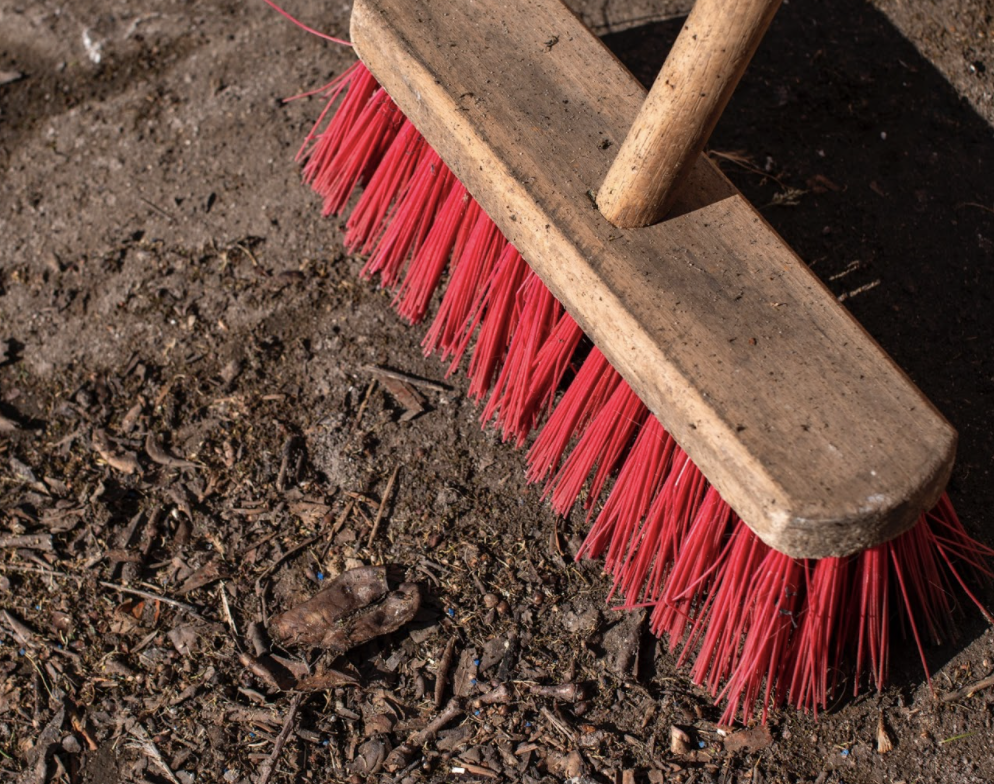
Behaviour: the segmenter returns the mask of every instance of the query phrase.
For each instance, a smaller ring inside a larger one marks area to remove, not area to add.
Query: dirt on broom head
[[[292,155],[321,108],[317,101],[279,99],[321,85],[352,62],[350,53],[301,33],[258,2],[0,2],[0,780],[27,783],[387,781],[970,782],[992,781],[993,633],[977,612],[964,608],[959,639],[928,649],[930,688],[911,642],[896,628],[889,688],[854,698],[844,670],[838,703],[817,720],[788,710],[773,712],[768,727],[718,727],[720,712],[645,628],[645,616],[612,612],[597,562],[572,562],[586,528],[582,515],[557,521],[523,479],[523,456],[480,428],[463,380],[420,356],[421,330],[401,326],[386,294],[356,280],[362,261],[343,254],[337,220],[319,220],[317,200],[300,186]],[[991,543],[994,277],[994,17],[982,0],[785,3],[711,143],[724,170],[961,431],[959,459],[949,492],[971,532]],[[651,80],[685,4],[578,2],[578,10],[639,77]],[[329,584],[339,591],[319,609],[335,632],[327,653],[301,632],[302,603]],[[348,4],[298,0],[291,10],[328,33],[347,31]]]

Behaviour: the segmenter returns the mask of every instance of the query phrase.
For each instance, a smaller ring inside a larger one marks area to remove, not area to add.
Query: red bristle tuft
[[[539,415],[541,402],[553,394],[558,381],[555,367],[545,377],[536,372],[541,352],[551,338],[563,312],[562,307],[536,275],[530,273],[519,291],[517,308],[520,312],[500,374],[481,417],[485,423],[496,417],[504,440],[513,440],[521,447],[535,425]]]
[[[465,337],[467,341],[478,323],[480,328],[477,344],[468,371],[471,381],[468,393],[470,397],[478,401],[485,397],[490,388],[499,363],[504,357],[513,328],[520,314],[515,305],[517,291],[529,271],[527,265],[514,247],[508,244],[472,308],[474,316]]]
[[[601,409],[622,379],[599,350],[594,348],[589,354],[577,374],[539,433],[527,456],[528,464],[527,478],[531,483],[543,480],[558,468],[568,446],[572,439],[581,437],[586,427]]]
[[[563,515],[575,504],[585,483],[592,472],[593,476],[584,506],[590,510],[598,498],[605,483],[619,462],[625,449],[649,412],[625,381],[621,381],[605,404],[585,431],[563,466],[549,484],[547,494],[551,488],[552,507]]]
[[[425,145],[423,154],[419,158],[414,174],[398,201],[392,214],[389,227],[379,239],[373,252],[361,273],[364,278],[379,274],[381,286],[391,289],[399,280],[405,264],[410,256],[417,253],[430,230],[436,213],[456,180],[435,152]]]
[[[761,699],[763,707],[763,720],[766,720],[768,707],[773,701],[774,690],[787,662],[790,639],[801,611],[802,584],[804,577],[804,563],[769,548],[756,572],[746,595],[741,598],[749,605],[749,626],[738,662],[718,696],[718,700],[727,700],[727,707],[721,719],[722,723],[731,723],[740,710],[743,722],[750,721],[756,701]]]
[[[413,177],[419,159],[426,145],[422,136],[409,121],[405,121],[393,140],[357,203],[346,224],[345,246],[350,252],[371,253],[377,240],[385,231],[388,211]]]
[[[315,167],[310,173],[309,181],[312,188],[324,198],[323,214],[338,214],[349,200],[354,190],[376,166],[405,120],[403,115],[383,90],[379,89],[373,94],[346,136],[334,156],[322,156],[320,167]]]
[[[715,568],[721,552],[731,511],[728,505],[713,488],[709,487],[699,506],[668,574],[660,598],[653,611],[650,621],[651,630],[658,636],[668,634],[671,650],[675,650],[686,631],[697,596],[704,593],[709,584],[708,580]]]
[[[838,642],[845,631],[841,628],[846,621],[844,602],[848,597],[846,588],[849,583],[849,559],[826,558],[816,562],[806,588],[806,608],[799,622],[791,655],[792,672],[788,689],[790,702],[803,711],[811,710],[817,717],[818,707],[826,705],[833,690],[829,683],[829,675],[838,671]]]
[[[494,223],[485,214],[473,200],[467,212],[477,215],[463,247],[455,249],[453,253],[452,272],[434,321],[422,344],[426,355],[438,351],[444,359],[453,358],[447,375],[451,375],[459,364],[468,345],[473,327],[473,307],[508,243]]]
[[[558,320],[549,337],[539,351],[531,372],[528,394],[528,401],[524,406],[529,413],[530,424],[529,430],[536,429],[541,416],[551,412],[556,393],[570,365],[571,361],[583,336],[582,330],[572,317],[555,300],[557,309],[560,314]],[[523,440],[519,440],[518,447],[523,446]]]
[[[742,642],[748,632],[751,610],[749,599],[752,582],[770,549],[743,527],[728,541],[721,571],[714,577],[715,590],[708,595],[694,619],[693,630],[688,636],[680,657],[681,661],[688,659],[697,639],[702,640],[691,673],[693,681],[714,693],[737,666],[742,649]]]
[[[465,188],[453,178],[453,184],[432,225],[431,229],[410,264],[402,284],[394,300],[394,304],[399,314],[411,324],[421,322],[426,312],[431,298],[438,286],[466,215],[469,198]]]
[[[672,459],[672,466],[666,480],[654,499],[642,525],[637,553],[625,566],[622,589],[628,605],[634,607],[641,601],[652,604],[660,600],[669,571],[686,539],[689,529],[708,489],[708,482],[682,449],[677,448]]]
[[[331,89],[332,101],[344,90],[343,102],[324,130],[317,134],[312,147],[305,142],[307,161],[303,171],[304,180],[324,199],[323,215],[335,214],[341,209],[362,173],[362,168],[370,163],[375,152],[376,140],[399,114],[395,107],[366,69],[349,69]],[[340,177],[340,167],[349,161],[349,177]],[[352,144],[359,144],[359,150],[353,149]]]
[[[577,556],[599,557],[606,549],[605,568],[614,575],[614,587],[611,594],[623,583],[627,565],[638,549],[639,544],[636,538],[636,527],[646,514],[659,486],[665,479],[675,443],[655,417],[649,417],[639,433],[634,445],[625,459],[612,489],[595,522],[591,528]]]

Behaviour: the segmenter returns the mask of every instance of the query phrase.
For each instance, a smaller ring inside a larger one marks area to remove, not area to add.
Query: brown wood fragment
[[[389,479],[381,500],[367,543],[367,547],[370,547],[375,539],[384,516],[389,499],[400,468],[399,464],[394,469]]]
[[[103,429],[95,428],[91,437],[93,448],[110,467],[127,475],[142,473],[135,452],[118,452],[111,444],[108,434]]]
[[[146,435],[145,444],[145,450],[151,460],[156,463],[171,468],[198,468],[199,466],[193,462],[173,456],[166,451],[151,432]]]
[[[736,732],[726,737],[723,742],[724,749],[729,752],[743,751],[747,753],[751,753],[762,750],[772,744],[773,739],[769,729],[766,725],[758,725],[758,726]]]
[[[285,719],[283,727],[275,742],[272,753],[260,768],[259,774],[256,780],[257,784],[268,784],[275,770],[276,765],[292,729],[303,695],[298,694],[293,697]]]
[[[49,534],[27,534],[23,535],[4,535],[0,536],[0,549],[9,548],[20,548],[50,552],[53,552],[52,536]]]
[[[449,673],[453,664],[456,642],[456,637],[454,634],[448,641],[438,664],[436,671],[436,678],[434,692],[435,708],[441,709],[444,699],[444,694],[449,681]]]
[[[306,602],[274,618],[271,624],[271,631],[284,642],[323,647],[337,653],[343,653],[368,640],[397,630],[413,618],[420,605],[420,589],[413,583],[404,583],[394,591],[389,591],[385,567],[362,567],[343,572],[325,588]]]
[[[463,712],[463,702],[458,698],[453,698],[446,706],[444,710],[437,716],[423,729],[412,733],[405,742],[395,748],[389,755],[384,763],[384,768],[389,772],[393,773],[409,764],[417,750],[428,743],[432,742],[443,727]]]
[[[884,717],[884,712],[881,710],[878,717],[878,723],[876,735],[876,744],[878,754],[886,754],[893,750],[894,746],[893,739],[886,725]]]

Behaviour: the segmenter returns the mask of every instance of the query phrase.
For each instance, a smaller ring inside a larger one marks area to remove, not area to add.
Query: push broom
[[[425,318],[435,292],[445,288],[423,346],[457,368],[469,354],[470,395],[483,403],[483,419],[521,447],[529,438],[528,479],[542,483],[556,511],[566,513],[581,499],[594,521],[579,555],[603,556],[622,607],[651,607],[650,626],[691,666],[691,678],[725,703],[725,721],[785,702],[816,712],[827,705],[845,663],[853,664],[855,692],[866,679],[879,689],[886,679],[892,613],[923,654],[923,638],[950,638],[956,585],[991,619],[967,586],[962,570],[986,574],[990,550],[967,535],[944,492],[955,454],[956,432],[701,151],[779,4],[778,0],[698,0],[649,95],[587,28],[557,0],[452,3],[447,0],[355,0],[350,32],[360,61],[324,90],[330,102],[304,147],[305,178],[323,197],[325,214],[338,213],[360,191],[346,225],[345,247],[369,258],[362,272],[393,291],[398,313],[413,324]]]

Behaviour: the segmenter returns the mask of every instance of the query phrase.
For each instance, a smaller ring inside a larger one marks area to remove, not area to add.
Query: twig
[[[180,601],[162,595],[131,588],[125,586],[107,582],[99,581],[99,585],[108,588],[154,601],[159,601],[173,606],[177,608],[199,620],[207,621],[193,606]]]
[[[445,725],[463,712],[463,704],[461,698],[455,697],[447,704],[445,709],[422,730],[412,733],[405,742],[394,748],[384,762],[383,766],[388,772],[393,773],[409,764],[418,749],[435,739],[438,733]]]
[[[161,754],[143,726],[136,721],[130,729],[131,734],[136,738],[141,749],[163,772],[166,778],[173,784],[181,784],[163,758]]]
[[[362,417],[368,404],[370,398],[373,391],[377,385],[377,382],[374,378],[367,387],[364,397],[361,403],[355,418],[355,424],[358,426],[361,422]]]
[[[452,387],[413,375],[378,366],[370,365],[365,365],[363,369],[372,374],[432,390],[444,393],[452,391]]]
[[[289,551],[274,563],[258,578],[258,582],[270,576],[278,567],[300,551],[326,535],[326,532],[319,532],[306,540]]]
[[[979,691],[989,688],[994,687],[994,674],[987,677],[972,684],[952,692],[949,692],[941,696],[941,701],[946,703],[956,701],[963,698],[969,698]]]
[[[171,222],[175,222],[175,217],[167,211],[142,196],[138,196],[139,200],[143,202],[155,211],[165,217]]]
[[[23,548],[51,552],[53,551],[52,538],[51,534],[29,534],[25,535],[6,535],[0,536],[0,549],[12,548]]]
[[[281,752],[293,728],[293,723],[303,696],[302,694],[296,694],[293,698],[282,729],[275,742],[273,750],[268,760],[262,766],[257,784],[267,784],[271,779]]]
[[[70,575],[66,573],[44,568],[28,566],[23,566],[15,564],[0,564],[0,572],[8,571],[18,573],[27,573],[40,574],[52,577],[69,577]]]
[[[439,710],[442,706],[445,691],[449,681],[449,674],[453,663],[456,643],[456,637],[454,634],[448,641],[445,648],[437,669],[437,675],[434,694],[435,706]]]
[[[543,706],[540,711],[543,717],[553,725],[559,732],[563,734],[570,743],[576,743],[576,735],[570,728],[547,707]]]
[[[367,548],[371,547],[376,536],[385,513],[386,507],[394,485],[397,476],[399,472],[400,466],[399,465],[394,468],[383,494],[382,499],[367,542]]]
[[[237,640],[238,636],[238,630],[231,612],[226,592],[225,582],[222,579],[219,584],[219,590],[224,616],[230,627],[234,638]]]

